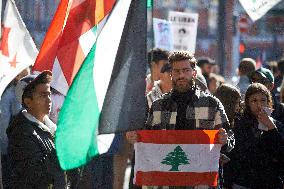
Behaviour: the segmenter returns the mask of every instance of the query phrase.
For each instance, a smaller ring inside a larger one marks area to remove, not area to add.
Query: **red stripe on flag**
[[[137,171],[136,176],[136,185],[155,186],[193,186],[202,185],[217,186],[217,182],[218,174],[217,172],[207,172],[203,173],[185,172],[157,172],[159,171],[147,172]]]
[[[217,140],[217,136],[218,130],[141,130],[143,131],[138,131],[139,139],[138,137],[138,142],[148,143],[159,144],[215,144],[219,143]]]
[[[61,0],[61,1],[56,12],[51,24],[48,30],[42,45],[41,47],[35,63],[33,67],[33,70],[41,71],[46,70],[52,70],[58,47],[60,38],[61,34],[62,36],[62,31],[64,27],[64,22],[67,15],[68,17],[68,4],[69,0]]]

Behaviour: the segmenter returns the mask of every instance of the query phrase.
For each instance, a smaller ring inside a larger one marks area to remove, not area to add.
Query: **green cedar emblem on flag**
[[[189,160],[186,154],[180,146],[177,146],[174,150],[173,152],[168,153],[166,157],[163,159],[162,164],[170,165],[173,167],[168,171],[179,171],[178,167],[180,166],[178,165],[183,165],[190,164],[189,161]]]

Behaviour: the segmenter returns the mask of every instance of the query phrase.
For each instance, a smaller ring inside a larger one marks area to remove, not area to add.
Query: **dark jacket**
[[[231,150],[234,145],[234,139],[232,134],[229,130],[229,123],[223,106],[221,102],[215,97],[194,87],[193,89],[188,91],[184,93],[180,93],[176,91],[172,90],[171,92],[165,94],[159,99],[153,102],[151,109],[149,111],[148,117],[146,123],[146,129],[153,130],[160,130],[164,129],[171,130],[209,130],[218,129],[221,127],[227,130],[229,137],[228,141],[226,145],[222,147],[222,152],[226,152]]]
[[[170,92],[165,94],[158,100],[154,101],[149,111],[148,117],[146,123],[146,129],[151,130],[164,130],[162,129],[171,130],[210,130],[222,128],[229,129],[229,123],[222,104],[217,98],[207,93],[202,91],[197,88],[193,87],[192,90],[182,93],[173,90]],[[227,141],[227,145],[224,145],[221,150],[222,153],[229,151],[233,148],[234,144],[234,139],[231,131],[228,135],[229,135],[229,140]],[[192,187],[185,187],[188,188],[194,188]],[[213,188],[212,186],[207,188]]]
[[[49,132],[43,130],[39,127],[37,123],[33,122],[26,118],[21,111],[15,118],[9,126],[7,130],[7,134],[9,142],[8,145],[8,155],[10,159],[11,163],[12,175],[12,183],[13,188],[48,188],[49,185],[52,184],[54,188],[64,188],[65,184],[64,177],[64,172],[60,169],[58,161],[56,155],[54,146],[53,137]]]
[[[231,160],[230,162],[224,165],[224,169],[225,187],[230,188],[233,183],[253,189],[274,189],[281,185],[281,175],[284,169],[283,164],[283,134],[281,137],[281,132],[283,132],[283,125],[277,121],[274,122],[278,128],[267,131],[258,130],[258,121],[254,116],[247,112],[235,121],[235,127],[233,130],[235,138],[235,147],[228,155]]]
[[[198,88],[194,88],[184,93],[180,93],[176,91],[172,90],[171,92],[165,94],[159,99],[153,102],[152,106],[149,112],[148,117],[146,124],[146,128],[155,130],[166,129],[184,130],[207,129],[220,129],[215,126],[227,127],[229,123],[222,104],[217,98],[209,94],[199,90]],[[159,112],[159,114],[155,114],[154,112]]]

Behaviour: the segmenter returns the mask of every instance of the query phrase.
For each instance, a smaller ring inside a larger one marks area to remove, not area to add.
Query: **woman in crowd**
[[[234,123],[233,124],[236,115],[240,110],[240,105],[241,95],[239,90],[235,87],[231,85],[227,84],[223,84],[219,87],[218,87],[215,93],[215,96],[220,100],[224,107],[225,111],[230,123],[231,127],[233,127]]]
[[[218,87],[215,93],[215,96],[220,100],[223,105],[230,124],[230,129],[233,128],[235,116],[239,113],[240,107],[240,103],[241,95],[239,90],[235,87],[229,84],[222,84],[222,85]],[[221,153],[220,158],[219,178],[219,185],[222,189],[223,183],[223,166],[230,160],[227,156],[226,154]],[[228,130],[229,133],[232,130]],[[234,134],[230,135],[233,136],[233,135]]]
[[[283,133],[283,129],[281,123],[274,120],[270,116],[272,104],[272,99],[270,91],[263,85],[259,83],[255,83],[250,85],[245,94],[245,109],[243,114],[239,118],[235,120],[234,128],[233,129],[236,143],[234,149],[229,154],[230,162],[224,165],[225,186],[228,188],[237,189],[274,189],[282,188],[281,177],[283,173],[284,166],[283,165],[283,136],[281,132]]]

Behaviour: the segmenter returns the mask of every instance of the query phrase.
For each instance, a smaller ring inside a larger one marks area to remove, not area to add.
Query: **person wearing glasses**
[[[169,62],[171,69],[170,73],[172,82],[172,90],[168,93],[165,94],[160,98],[153,102],[148,114],[148,117],[145,125],[145,129],[150,130],[212,130],[216,129],[219,130],[217,139],[223,146],[222,151],[231,150],[233,147],[234,139],[228,135],[225,129],[229,127],[228,119],[225,113],[222,103],[215,97],[207,93],[200,90],[195,83],[197,73],[196,70],[196,64],[197,62],[195,58],[191,53],[184,51],[175,51],[169,57]],[[129,142],[135,143],[139,137],[135,131],[130,131],[126,133],[126,135]],[[180,187],[174,187],[175,189],[180,188],[192,189],[196,186],[184,186]],[[173,188],[168,186],[157,186],[158,189]],[[201,186],[207,189],[212,188],[211,186]],[[145,188],[150,188],[153,186],[149,186]]]

